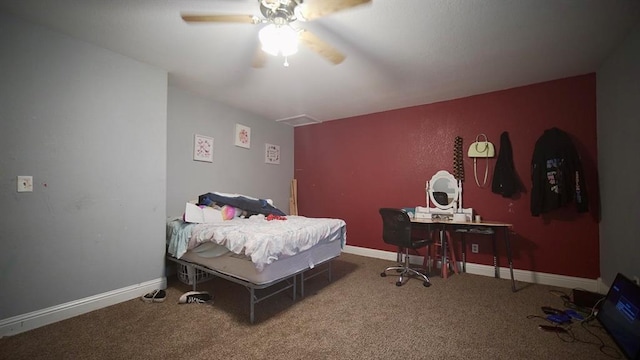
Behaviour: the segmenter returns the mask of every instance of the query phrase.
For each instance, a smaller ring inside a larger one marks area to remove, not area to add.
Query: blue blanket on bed
[[[220,206],[226,205],[241,209],[247,212],[249,216],[251,215],[260,214],[267,215],[272,214],[282,216],[286,216],[286,214],[263,199],[253,199],[242,196],[238,196],[230,197],[221,195],[214,193],[208,193],[199,196],[198,203],[201,205],[209,206],[214,203]]]

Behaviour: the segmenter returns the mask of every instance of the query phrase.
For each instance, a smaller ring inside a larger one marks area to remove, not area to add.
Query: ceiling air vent
[[[319,123],[322,122],[309,116],[305,114],[301,115],[296,116],[275,120],[278,122],[290,125],[295,127]]]

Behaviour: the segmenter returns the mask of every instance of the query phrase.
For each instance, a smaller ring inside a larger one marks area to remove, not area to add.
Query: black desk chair
[[[402,266],[392,266],[387,268],[379,276],[386,277],[389,271],[401,272],[395,286],[400,286],[404,284],[404,277],[416,276],[422,278],[424,287],[429,287],[431,284],[428,276],[410,267],[409,262],[409,249],[414,250],[428,246],[433,243],[433,239],[412,239],[411,222],[407,212],[401,209],[389,208],[380,208],[379,212],[382,218],[383,226],[383,242],[398,246],[399,251],[404,251],[404,262]],[[426,256],[430,253],[427,249]]]

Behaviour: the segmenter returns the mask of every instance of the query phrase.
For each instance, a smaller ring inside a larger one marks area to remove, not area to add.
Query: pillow
[[[212,223],[219,222],[223,221],[222,211],[206,206],[200,206],[187,202],[185,207],[184,220],[185,222],[194,223]]]

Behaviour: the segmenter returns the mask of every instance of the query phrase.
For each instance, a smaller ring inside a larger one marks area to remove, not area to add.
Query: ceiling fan
[[[309,21],[346,9],[370,2],[373,0],[258,0],[262,17],[252,15],[192,14],[181,14],[182,19],[189,23],[215,22],[232,23],[267,24],[258,32],[261,45],[253,60],[252,66],[256,68],[262,68],[266,60],[265,54],[270,54],[276,56],[283,56],[285,60],[284,65],[288,66],[288,56],[295,54],[299,41],[332,63],[339,64],[345,59],[344,55],[330,45],[319,38],[306,29],[292,27],[291,24],[301,21]]]

